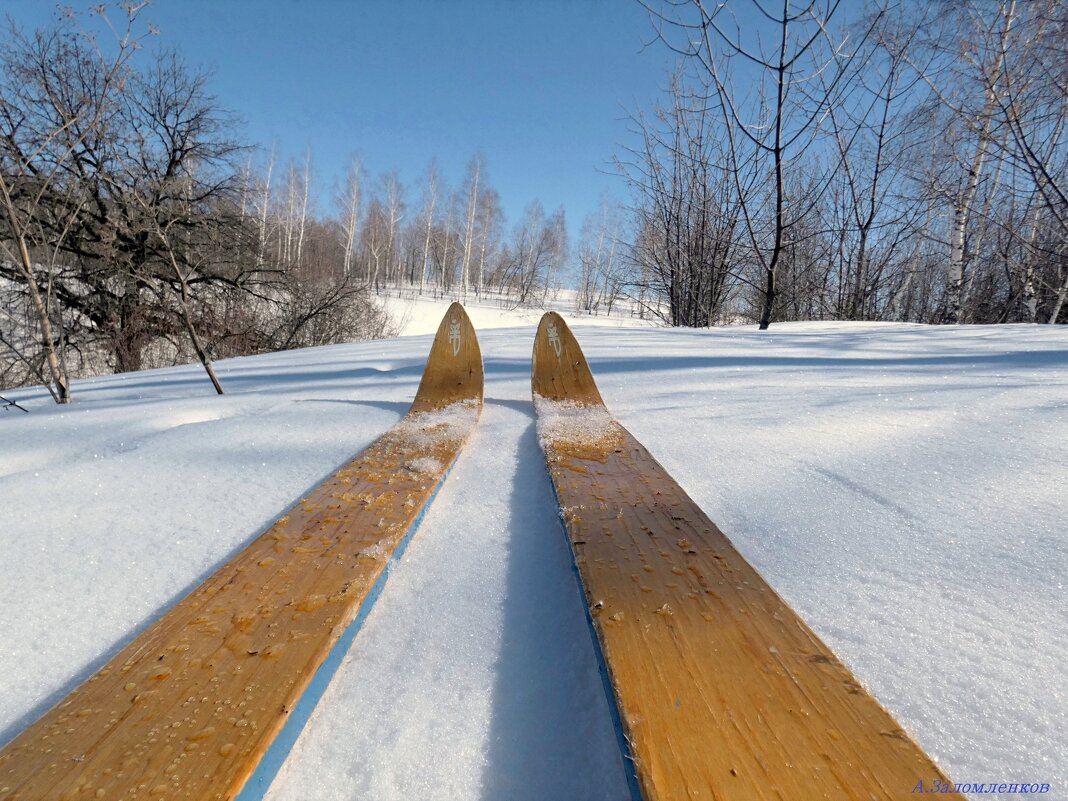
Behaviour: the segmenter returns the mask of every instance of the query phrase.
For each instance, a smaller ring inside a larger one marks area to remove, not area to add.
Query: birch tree
[[[341,236],[343,251],[342,274],[347,277],[351,274],[356,240],[360,220],[362,183],[362,167],[359,157],[352,156],[345,178],[344,189],[339,199],[341,208]]]
[[[298,233],[294,259],[297,264],[302,263],[305,234],[308,218],[308,209],[311,179],[311,152],[310,147],[306,152],[303,171],[299,178],[300,196]]]
[[[476,219],[479,206],[479,187],[482,170],[482,160],[477,155],[469,164],[466,185],[466,199],[465,228],[462,260],[461,265],[461,295],[466,300],[470,281],[470,271],[472,254],[474,247],[474,236],[476,228]]]
[[[380,291],[380,273],[388,239],[386,213],[380,199],[376,197],[370,201],[363,230],[364,248],[366,255],[366,282],[376,293]]]
[[[496,190],[487,186],[480,194],[479,201],[479,247],[477,285],[477,295],[481,298],[484,290],[487,266],[489,262],[497,258],[499,246],[500,233],[503,225],[503,214],[499,195]]]
[[[996,89],[1004,66],[1004,58],[996,49],[978,46],[979,40],[997,39],[1011,31],[1014,12],[1003,18],[971,13],[972,9],[961,6],[928,10],[924,25],[930,32],[916,56],[911,56],[911,62],[918,75],[924,79],[946,115],[946,135],[939,144],[956,167],[953,171],[941,171],[931,177],[935,189],[947,199],[949,207],[948,236],[948,260],[942,323],[964,323],[963,303],[969,256],[968,234],[981,184],[995,146],[996,129],[994,115],[997,105]]]
[[[271,181],[275,159],[273,146],[267,161],[265,175],[260,184],[260,190],[258,194],[258,251],[257,266],[262,267],[265,259],[268,236],[268,222],[271,209]]]
[[[400,225],[405,213],[404,190],[397,173],[394,169],[383,178],[383,201],[386,226],[384,248],[385,261],[388,279],[396,283],[400,273],[397,256],[397,242],[400,229]]]
[[[622,230],[619,210],[602,194],[597,211],[589,214],[583,224],[578,252],[579,281],[576,296],[576,306],[579,310],[595,314],[603,311],[609,315],[620,291],[622,281],[621,270],[622,260],[619,253]]]
[[[440,176],[436,160],[431,162],[427,169],[426,176],[426,182],[423,194],[423,215],[425,222],[425,234],[422,255],[422,268],[420,273],[419,288],[420,295],[425,291],[426,282],[432,261],[431,254],[431,240],[435,209],[437,203],[438,189]]]
[[[1028,176],[1031,211],[1023,233],[1029,257],[1022,260],[1020,280],[1025,294],[1025,305],[1033,322],[1037,317],[1038,304],[1034,258],[1043,251],[1052,262],[1063,264],[1068,242],[1068,149],[1065,145],[1065,129],[1068,124],[1068,6],[1055,0],[1038,0],[1018,6],[1017,0],[1003,0],[995,5],[994,37],[988,37],[984,43],[995,68],[979,71],[988,97],[994,101],[996,123],[1006,136],[993,138],[1001,156]],[[1062,279],[1045,283],[1054,296],[1047,322],[1055,324],[1068,297],[1068,269]],[[1051,236],[1042,242],[1042,216],[1049,218]]]

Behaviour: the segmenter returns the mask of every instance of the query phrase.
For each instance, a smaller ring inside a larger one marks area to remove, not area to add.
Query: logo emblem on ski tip
[[[562,349],[562,344],[560,339],[559,332],[554,323],[549,323],[547,327],[547,332],[549,341],[553,348],[558,358],[560,358]]]
[[[453,319],[450,324],[449,341],[452,345],[452,351],[454,356],[458,355],[460,347],[461,335],[460,323],[457,319]]]

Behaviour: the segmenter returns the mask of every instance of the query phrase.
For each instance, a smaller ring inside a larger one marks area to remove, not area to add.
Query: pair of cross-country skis
[[[532,389],[539,435],[579,579],[633,799],[893,799],[907,796],[918,781],[950,783],[939,769],[743,557],[652,456],[606,409],[576,339],[559,315],[547,312],[538,329],[533,350]],[[478,420],[483,403],[483,365],[476,334],[462,306],[453,303],[438,329],[415,400],[404,418],[279,518],[270,528],[137,637],[101,669],[0,751],[0,801],[59,799],[255,799],[265,792],[387,579],[389,563],[399,557]]]

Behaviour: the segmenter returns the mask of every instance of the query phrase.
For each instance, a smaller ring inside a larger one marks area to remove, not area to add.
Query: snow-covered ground
[[[577,325],[615,327],[649,327],[655,324],[651,319],[640,319],[633,305],[625,301],[618,302],[611,314],[580,314],[575,311],[574,292],[561,290],[557,300],[544,308],[517,307],[508,298],[503,298],[497,303],[470,303],[465,308],[478,331],[524,325],[536,326],[545,310],[551,309],[559,312]],[[399,334],[406,336],[434,333],[449,302],[428,297],[397,294],[380,297],[383,306],[399,327]]]
[[[1049,782],[1052,798],[1068,797],[1068,602],[1068,329],[1024,326],[940,328],[900,325],[790,324],[769,331],[575,327],[607,403],[956,782]],[[0,412],[0,743],[12,737],[267,525],[306,490],[401,417],[414,395],[430,341],[426,335],[226,361],[217,366],[229,394],[218,399],[198,368],[192,366],[76,382],[76,405],[56,408],[40,390],[11,391],[31,412]],[[534,429],[528,377],[534,325],[490,331],[476,309],[486,367],[486,405],[482,420],[274,785],[270,799],[617,799],[626,797],[621,764]],[[444,305],[413,313],[434,328]]]

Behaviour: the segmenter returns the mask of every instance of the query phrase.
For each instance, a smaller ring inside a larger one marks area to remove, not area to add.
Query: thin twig
[[[0,394],[0,401],[2,401],[6,404],[2,407],[5,410],[12,407],[16,408],[28,414],[28,410],[20,405],[15,401],[8,398]]]

